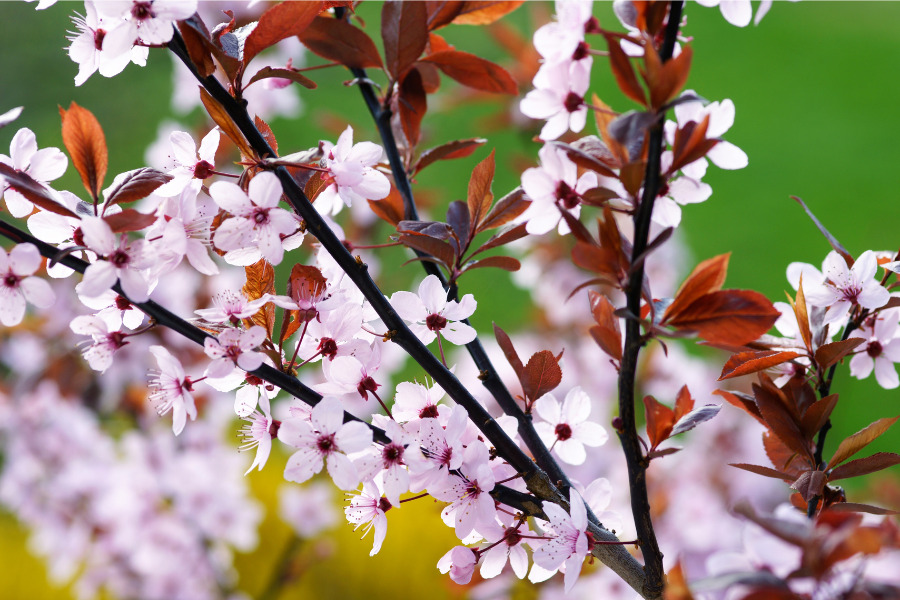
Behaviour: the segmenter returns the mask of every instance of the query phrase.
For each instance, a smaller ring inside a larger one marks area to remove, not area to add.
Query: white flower
[[[339,400],[333,397],[325,397],[313,408],[310,422],[295,418],[285,420],[277,432],[279,440],[298,449],[288,460],[284,475],[287,480],[302,483],[321,471],[324,459],[325,466],[335,485],[344,490],[354,489],[359,483],[359,478],[355,467],[346,454],[365,450],[372,442],[372,432],[364,423],[355,421],[343,423],[344,412]]]
[[[583,98],[590,84],[591,58],[554,65],[547,64],[541,67],[533,81],[536,89],[529,92],[520,102],[520,111],[527,117],[547,121],[541,131],[540,138],[546,141],[555,140],[567,131],[580,132],[586,124],[588,110]]]
[[[398,291],[391,296],[390,303],[401,317],[410,324],[410,328],[423,344],[430,344],[438,335],[457,345],[464,345],[470,342],[476,337],[477,333],[472,327],[460,322],[473,314],[477,304],[472,294],[467,294],[459,301],[447,301],[447,294],[436,275],[428,275],[419,286],[417,295],[406,291]]]
[[[108,43],[104,48],[104,41],[108,33],[118,27],[124,26],[123,19],[99,18],[94,2],[85,1],[85,17],[79,16],[71,18],[78,31],[71,32],[68,38],[71,43],[68,49],[68,55],[80,67],[75,79],[75,85],[80,86],[95,72],[99,71],[104,77],[112,77],[120,73],[131,62],[140,66],[145,66],[149,51],[149,47],[137,46],[126,48],[118,48],[112,52]]]
[[[586,530],[588,525],[586,511],[582,498],[573,487],[570,491],[570,508],[571,514],[567,514],[560,506],[549,502],[544,503],[543,508],[550,521],[549,527],[555,537],[542,545],[533,552],[533,559],[535,564],[543,569],[554,570],[565,564],[564,584],[566,593],[571,589],[579,576],[584,558],[589,550]]]
[[[242,293],[228,291],[217,294],[213,298],[214,308],[194,310],[196,314],[209,323],[224,323],[229,322],[236,326],[244,319],[254,316],[269,300],[269,295],[265,295],[255,300],[251,301]]]
[[[535,429],[546,444],[554,449],[561,460],[569,464],[576,465],[583,464],[586,458],[585,446],[600,446],[608,440],[608,434],[601,425],[587,420],[591,410],[591,402],[589,396],[578,386],[568,392],[561,406],[552,393],[547,393],[536,401],[534,407],[537,413],[544,421],[535,424]]]
[[[173,415],[173,431],[175,435],[180,435],[185,425],[187,415],[194,421],[198,415],[192,394],[192,383],[190,378],[185,376],[184,370],[180,362],[163,346],[153,345],[149,350],[156,357],[160,370],[151,380],[149,384],[151,391],[149,398],[155,403],[158,414],[162,416],[171,410]]]
[[[10,143],[10,156],[0,154],[0,162],[16,170],[26,174],[36,181],[42,184],[55,180],[63,175],[68,165],[68,159],[58,148],[52,147],[39,150],[34,132],[27,128],[22,128],[17,131]],[[12,216],[19,218],[29,215],[34,209],[33,204],[17,191],[6,187],[4,180],[0,178],[4,188],[3,196],[8,210]]]
[[[180,131],[172,132],[169,138],[176,162],[178,166],[167,173],[174,178],[153,191],[157,196],[170,197],[178,195],[188,187],[192,188],[195,195],[200,190],[203,180],[211,176],[215,167],[215,155],[220,141],[220,131],[216,126],[202,140],[198,150],[193,138],[187,133]]]
[[[376,481],[370,481],[363,484],[362,491],[351,495],[350,504],[344,510],[347,521],[356,524],[354,531],[365,525],[363,532],[363,538],[367,535],[369,531],[374,529],[373,547],[369,555],[373,556],[379,552],[386,536],[387,524],[386,511],[392,508],[392,504],[381,492]]]
[[[219,334],[218,338],[207,337],[204,342],[204,351],[210,358],[214,359],[207,369],[207,375],[212,378],[219,378],[226,377],[232,373],[235,365],[248,372],[255,370],[262,365],[264,357],[262,353],[251,351],[262,343],[267,337],[266,331],[263,327],[256,325],[247,330],[229,328]]]
[[[838,321],[854,306],[858,305],[868,309],[876,309],[886,305],[891,295],[875,278],[878,266],[874,251],[868,250],[858,257],[852,268],[848,268],[845,259],[835,251],[831,251],[824,260],[822,272],[825,279],[821,284],[804,287],[805,295],[808,302],[823,307],[829,307],[825,317],[826,324]]]
[[[898,314],[896,310],[888,310],[875,317],[867,318],[861,328],[853,331],[849,337],[863,338],[867,341],[856,348],[856,352],[850,362],[851,375],[859,379],[866,379],[874,370],[877,383],[885,389],[896,389],[900,384],[894,363],[900,362],[900,331],[898,331]]]
[[[21,322],[25,314],[26,300],[36,306],[43,308],[48,307],[55,302],[55,296],[49,284],[41,278],[32,276],[41,264],[41,256],[36,246],[30,243],[18,244],[8,253],[0,247],[0,323],[6,326],[14,326]]]
[[[583,193],[599,185],[596,173],[585,173],[579,178],[577,172],[577,167],[560,148],[545,144],[539,152],[541,164],[540,168],[529,168],[521,175],[522,187],[531,202],[520,219],[527,220],[526,230],[532,234],[544,234],[560,224],[560,233],[568,233],[569,227],[562,218],[562,211],[566,211],[578,219]]]
[[[240,433],[244,440],[239,449],[243,451],[256,448],[256,454],[253,462],[245,473],[245,476],[256,467],[261,471],[268,459],[272,445],[272,439],[276,436],[281,423],[272,418],[268,396],[262,394],[259,399],[259,404],[263,411],[254,411],[249,415],[242,418],[248,423],[241,428]]]
[[[316,201],[316,208],[324,214],[337,214],[342,206],[341,201],[349,207],[353,201],[376,200],[385,198],[390,192],[390,182],[384,174],[372,168],[381,158],[382,148],[374,143],[366,141],[353,145],[353,129],[349,126],[340,136],[336,145],[326,141],[321,142],[324,155],[323,164],[331,173],[334,183],[321,192]]]
[[[88,335],[92,336],[92,341],[84,344],[83,354],[92,369],[103,373],[111,366],[114,352],[128,343],[124,339],[129,335],[117,330],[111,331],[110,323],[105,319],[114,320],[110,315],[85,315],[74,318],[70,324],[71,330],[77,334]]]
[[[275,173],[264,172],[259,174],[250,181],[248,195],[237,185],[229,182],[219,181],[210,185],[210,195],[219,206],[235,216],[224,221],[215,232],[213,239],[215,245],[222,250],[233,250],[256,248],[273,265],[279,264],[283,257],[282,239],[296,233],[299,223],[297,217],[286,210],[277,207],[282,194],[282,187]]]
[[[77,287],[78,293],[91,297],[96,297],[112,287],[118,279],[123,290],[130,300],[136,302],[146,302],[149,297],[149,283],[140,271],[152,267],[154,262],[145,240],[137,240],[129,244],[125,234],[120,234],[118,240],[109,225],[100,217],[87,216],[82,219],[81,228],[85,244],[90,249],[97,253],[99,259],[87,267],[82,281]]]

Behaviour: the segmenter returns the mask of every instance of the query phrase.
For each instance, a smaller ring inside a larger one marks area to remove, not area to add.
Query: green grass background
[[[819,264],[830,248],[790,195],[799,195],[853,255],[868,249],[897,250],[900,209],[897,194],[900,78],[896,77],[900,54],[900,2],[777,2],[759,27],[734,28],[716,10],[688,4],[686,35],[693,36],[695,55],[689,86],[709,100],[733,99],[737,108],[736,123],[725,137],[749,154],[749,167],[732,173],[711,167],[706,179],[715,192],[709,202],[685,208],[682,231],[696,259],[732,252],[727,286],[760,290],[775,301],[784,299],[786,265],[794,260]],[[151,51],[148,68],[128,67],[122,75],[109,80],[95,74],[82,88],[74,88],[75,65],[64,54],[70,12],[82,9],[80,3],[62,3],[38,14],[26,3],[3,2],[0,13],[0,112],[23,104],[27,109],[15,124],[0,131],[0,151],[5,151],[15,130],[26,125],[37,132],[39,145],[62,147],[57,106],[75,101],[93,111],[104,126],[110,151],[110,174],[140,166],[145,147],[154,139],[158,122],[170,114],[171,60],[161,51]],[[423,593],[442,599],[460,592],[434,571],[434,561],[453,538],[448,529],[441,540],[417,540],[428,552],[410,552],[407,540],[418,537],[417,519],[394,518],[383,553],[371,560],[366,556],[370,547],[343,526],[333,541],[339,557],[324,561],[285,597],[316,597],[339,584],[341,596],[376,598]],[[535,161],[538,146],[529,141],[535,130],[498,129],[504,113],[496,104],[477,103],[451,113],[430,115],[425,122],[425,147],[458,138],[486,136],[490,142],[473,157],[434,168],[421,176],[420,199],[437,205],[463,197],[471,167],[496,147],[499,172],[493,189],[499,194],[516,185],[523,154]],[[334,121],[353,123],[359,140],[375,138],[357,91],[339,84],[350,77],[344,70],[312,72],[320,89],[301,93],[308,109],[298,121],[272,120],[282,151],[311,147],[321,139],[335,139]],[[10,517],[0,515],[0,598],[69,598],[69,594],[46,585],[42,565],[24,550],[25,533]],[[841,395],[829,446],[877,418],[900,414],[899,392],[881,390],[872,379],[857,383],[843,367],[833,389]],[[509,331],[530,317],[525,300],[508,291],[496,293],[497,272],[475,272],[464,283],[479,299],[478,323],[482,328],[499,319]],[[285,530],[273,516],[264,523],[260,550],[237,561],[244,590],[254,594],[268,577],[264,560],[285,544]],[[442,32],[461,49],[502,59],[503,54],[481,28],[451,27]],[[618,93],[603,59],[595,60],[593,90],[617,111],[633,108]],[[272,497],[280,471],[274,464],[253,483],[262,497]],[[432,107],[457,100],[464,91],[446,82],[439,99],[430,99]],[[891,432],[871,446],[871,450],[897,451],[900,433]],[[618,28],[608,4],[597,4],[596,13],[605,27]],[[524,30],[533,6],[512,15],[510,21]],[[81,189],[73,168],[59,187]],[[360,14],[377,24],[377,7],[362,5]],[[401,586],[396,569],[415,579]],[[403,512],[425,512],[435,507],[403,508]],[[198,125],[203,117],[195,113],[186,121]],[[406,281],[420,276],[407,268]]]

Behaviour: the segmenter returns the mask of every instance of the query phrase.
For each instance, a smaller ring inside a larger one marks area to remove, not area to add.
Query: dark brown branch
[[[465,346],[479,371],[485,374],[482,383],[505,413],[517,419],[518,432],[537,463],[564,494],[568,493],[570,483],[567,476],[534,429],[532,417],[524,412],[502,380],[478,337]],[[418,214],[408,174],[401,158],[391,124],[391,110],[379,101],[365,69],[350,68],[366,105],[376,125],[386,153],[397,189],[403,199],[406,220],[419,220]],[[437,264],[429,261],[420,261],[427,273],[438,277],[451,300],[458,300],[458,289],[456,285],[450,285]],[[345,10],[339,7],[335,9],[337,19],[342,17]],[[414,252],[420,257],[428,255],[419,251]],[[469,321],[465,318],[464,323],[468,325]]]
[[[645,342],[642,336],[640,322],[636,319],[627,319],[625,325],[625,342],[618,383],[619,392],[618,401],[621,424],[617,431],[626,459],[629,477],[632,512],[640,547],[645,561],[644,572],[647,580],[641,594],[648,599],[661,596],[665,579],[662,558],[653,526],[647,489],[646,472],[649,462],[643,454],[637,431],[635,409],[635,380],[639,353]],[[641,313],[642,287],[644,276],[644,264],[636,262],[647,247],[654,203],[661,186],[661,172],[660,161],[664,143],[663,128],[664,115],[660,114],[656,122],[649,131],[647,163],[641,202],[634,216],[634,232],[631,273],[626,291],[626,305],[630,314],[637,315]],[[664,62],[671,58],[680,22],[683,1],[671,2],[665,37],[659,54]]]

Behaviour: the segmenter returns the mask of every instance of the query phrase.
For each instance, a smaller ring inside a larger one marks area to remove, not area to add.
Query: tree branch
[[[643,453],[637,432],[635,410],[635,379],[639,353],[645,342],[641,334],[641,324],[636,318],[626,319],[624,349],[618,381],[619,393],[618,402],[621,425],[617,432],[623,447],[628,469],[632,512],[640,546],[645,562],[644,571],[646,579],[642,593],[647,599],[661,596],[665,579],[662,558],[651,519],[646,479],[646,470],[649,463]],[[661,169],[660,162],[664,141],[663,130],[664,114],[661,114],[649,131],[648,153],[643,192],[640,204],[634,215],[634,234],[632,256],[632,268],[626,292],[626,306],[631,315],[640,315],[644,272],[644,262],[636,263],[647,247],[654,203],[661,186]],[[681,18],[683,2],[675,1],[670,3],[670,10],[660,57],[665,62],[671,58]]]

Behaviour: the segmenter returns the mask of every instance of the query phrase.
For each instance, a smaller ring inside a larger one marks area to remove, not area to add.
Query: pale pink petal
[[[344,490],[348,490],[355,489],[359,484],[359,478],[355,467],[347,456],[336,452],[332,452],[325,458],[326,467],[329,474],[337,487]]]
[[[249,186],[249,195],[253,202],[259,206],[269,208],[277,206],[283,192],[280,181],[274,173],[268,172],[261,172],[251,180]]]
[[[0,286],[0,323],[9,327],[17,325],[23,320],[26,307],[25,297],[18,291],[5,286]]]
[[[32,275],[39,267],[41,263],[41,256],[39,250],[34,244],[28,243],[17,244],[10,252],[8,260],[9,268],[15,275],[22,276]],[[0,265],[0,270],[6,270],[6,265]]]
[[[27,277],[20,282],[20,289],[26,300],[37,307],[44,308],[51,306],[55,301],[55,295],[51,287],[47,281],[38,277]]]
[[[750,0],[721,0],[719,5],[722,13],[726,20],[733,25],[740,27],[744,27],[750,23],[752,16],[752,8]]]
[[[314,475],[322,470],[323,463],[321,455],[315,449],[307,447],[298,449],[287,461],[284,473],[284,479],[298,483],[302,483],[310,479]]]
[[[881,387],[885,389],[894,389],[900,386],[900,381],[894,365],[890,360],[883,357],[879,357],[874,360],[874,368],[876,380]]]

